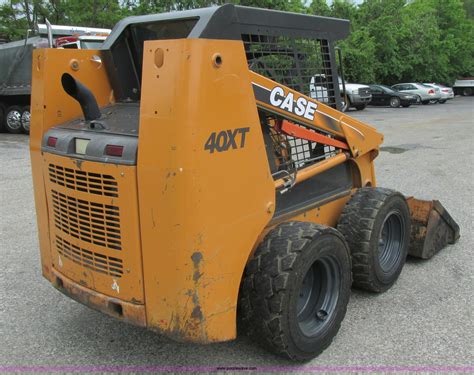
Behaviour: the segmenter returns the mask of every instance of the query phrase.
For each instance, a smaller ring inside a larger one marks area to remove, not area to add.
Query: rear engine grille
[[[93,194],[114,197],[118,197],[118,188],[116,180],[113,176],[83,171],[75,169],[67,168],[49,163],[49,176],[51,182],[74,190]]]
[[[122,260],[117,258],[108,256],[79,247],[56,235],[56,248],[59,254],[64,257],[83,267],[93,270],[93,271],[105,274],[119,278],[123,273],[123,267]]]
[[[121,250],[121,240],[119,208],[115,206],[102,204],[74,198],[51,189],[54,216],[55,224],[58,229],[71,236],[90,243],[101,246],[117,250]]]

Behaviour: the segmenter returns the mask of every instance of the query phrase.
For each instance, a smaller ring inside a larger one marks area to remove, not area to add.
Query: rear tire
[[[401,107],[400,106],[400,99],[397,97],[394,97],[390,98],[390,107],[395,108]]]
[[[350,294],[351,278],[351,268],[349,249],[342,235],[335,229],[307,222],[288,222],[278,226],[269,233],[258,247],[246,268],[239,295],[239,326],[254,340],[269,350],[281,356],[298,361],[308,360],[315,357],[328,347],[339,329],[345,315]]]
[[[337,228],[344,236],[350,247],[352,258],[352,269],[354,281],[354,287],[374,292],[383,292],[390,288],[398,278],[406,260],[410,236],[410,215],[407,203],[403,195],[393,190],[381,188],[361,188],[353,195],[344,208],[339,220]]]
[[[4,116],[5,120],[5,126],[8,132],[15,134],[21,133],[22,129],[21,122],[21,117],[22,111],[20,107],[16,106],[10,106],[6,111]]]
[[[360,111],[365,109],[366,107],[366,106],[364,103],[363,105],[359,105],[355,106],[356,110]]]
[[[473,93],[473,89],[471,88],[464,88],[462,91],[462,95],[465,96],[471,96]]]
[[[438,103],[442,104],[446,103],[447,100],[439,100]]]

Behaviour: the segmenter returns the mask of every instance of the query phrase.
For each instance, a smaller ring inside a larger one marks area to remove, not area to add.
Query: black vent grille
[[[69,235],[78,239],[97,245],[116,250],[122,250],[121,239],[119,208],[115,206],[92,202],[68,196],[52,189],[51,193],[54,218],[56,228]]]
[[[103,174],[88,172],[76,169],[68,168],[53,164],[49,164],[49,173],[50,181],[61,186],[78,191],[100,195],[114,197],[118,197],[118,188],[116,180],[113,176]]]
[[[119,278],[123,275],[123,264],[121,259],[85,249],[75,245],[64,239],[59,236],[56,236],[56,248],[59,254],[75,263],[99,273],[105,274]]]

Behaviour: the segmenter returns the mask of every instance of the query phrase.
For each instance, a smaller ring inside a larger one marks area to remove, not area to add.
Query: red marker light
[[[123,153],[123,150],[124,146],[114,145],[106,145],[105,152],[106,155],[111,156],[118,157],[122,157]]]
[[[435,94],[435,91],[431,89],[430,89],[428,93],[429,94]]]
[[[54,148],[56,147],[57,139],[56,137],[50,137],[52,136],[48,137],[47,144],[48,147],[52,147]]]

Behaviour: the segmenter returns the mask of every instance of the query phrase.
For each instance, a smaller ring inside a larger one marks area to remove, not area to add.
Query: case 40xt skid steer
[[[381,293],[395,284],[408,253],[426,259],[459,237],[459,228],[439,203],[407,198],[393,190],[376,187],[374,164],[383,136],[373,128],[337,110],[341,105],[333,43],[349,35],[349,21],[227,5],[220,7],[128,18],[118,23],[101,50],[40,49],[34,52],[31,153],[43,275],[64,294],[90,307],[127,322],[154,330],[177,340],[199,343],[220,342],[236,338],[237,326],[271,351],[295,360],[309,360],[325,349],[337,332],[346,312],[351,286]],[[311,78],[318,74],[327,77],[324,90],[316,91]]]

